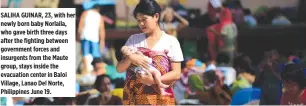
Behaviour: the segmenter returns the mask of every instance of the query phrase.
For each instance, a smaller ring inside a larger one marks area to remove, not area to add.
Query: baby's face
[[[121,50],[122,53],[125,54],[135,53],[137,50],[137,48],[130,47],[124,46],[123,46]]]

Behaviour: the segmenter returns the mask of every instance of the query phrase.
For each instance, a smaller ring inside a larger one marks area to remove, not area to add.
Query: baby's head
[[[295,64],[288,64],[284,69],[281,74],[282,80],[283,80],[283,84],[285,88],[286,92],[294,95],[298,94],[300,91],[306,88],[306,80],[305,76],[304,69],[301,65]]]
[[[126,55],[132,54],[133,53],[137,53],[137,48],[134,47],[124,46],[121,48],[121,52]]]

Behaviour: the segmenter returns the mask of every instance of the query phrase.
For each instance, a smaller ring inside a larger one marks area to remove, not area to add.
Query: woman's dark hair
[[[104,83],[104,78],[109,78],[109,79],[111,78],[107,75],[101,75],[97,76],[97,77],[94,84],[94,88],[98,90],[100,90],[101,84],[103,81]]]
[[[288,66],[287,64],[281,73],[281,76],[283,81],[290,81],[295,82],[299,85],[300,89],[305,89],[306,87],[306,78],[303,66],[298,64],[288,64]]]
[[[140,0],[140,1],[136,6],[133,12],[134,17],[136,18],[137,14],[138,13],[140,13],[151,16],[153,17],[157,12],[160,16],[162,10],[159,4],[154,0]],[[160,21],[160,19],[157,20]]]

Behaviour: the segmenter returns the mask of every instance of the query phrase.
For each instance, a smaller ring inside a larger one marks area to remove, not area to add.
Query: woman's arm
[[[174,16],[178,18],[179,19],[181,23],[180,22],[179,28],[180,28],[184,27],[189,26],[189,22],[183,17],[174,11],[172,12],[174,12]]]
[[[173,69],[169,72],[165,74],[161,77],[161,81],[166,84],[170,84],[174,82],[175,81],[180,79],[181,71],[181,63],[179,62],[172,62],[171,65],[171,69]]]
[[[118,63],[116,68],[117,72],[121,73],[126,71],[131,64],[131,62],[128,58],[127,56],[125,57]]]

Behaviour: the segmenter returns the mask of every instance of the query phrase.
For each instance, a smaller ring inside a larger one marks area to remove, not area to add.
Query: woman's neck
[[[157,29],[150,33],[147,33],[148,36],[146,36],[150,39],[157,39],[161,36],[162,32],[163,31],[159,28],[157,28]]]

